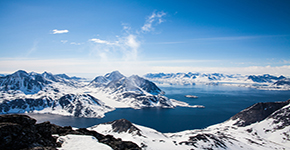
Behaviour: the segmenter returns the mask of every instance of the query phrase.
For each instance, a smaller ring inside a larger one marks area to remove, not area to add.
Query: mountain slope
[[[20,70],[10,75],[4,76],[5,77],[0,77],[0,89],[1,91],[6,90],[4,91],[13,90],[20,90],[25,93],[36,93],[42,89],[44,85],[50,83],[44,79],[43,78],[42,76],[37,75],[33,77],[28,74],[27,72]]]
[[[162,91],[152,82],[136,75],[130,77],[126,77],[119,72],[115,71],[104,76],[97,76],[94,80],[90,82],[89,87],[98,89],[102,95],[107,95],[106,97],[115,101],[120,102],[129,106],[133,108],[137,109],[145,107],[157,107],[174,108],[175,106],[170,99],[161,95],[165,93]]]
[[[88,128],[90,129],[106,135],[112,135],[117,138],[121,138],[123,140],[131,141],[137,144],[145,150],[155,150],[185,149],[226,149],[230,150],[243,149],[254,149],[261,150],[282,149],[280,150],[290,149],[290,119],[289,121],[290,113],[290,100],[284,102],[260,103],[254,105],[242,111],[223,123],[217,124],[204,129],[194,130],[190,130],[174,133],[161,133],[153,129],[134,124],[128,121],[123,119],[103,124],[101,124]],[[258,117],[255,121],[251,120],[259,113],[263,113],[263,117]],[[247,122],[243,125],[237,124],[241,122]],[[245,112],[249,117],[244,117]]]

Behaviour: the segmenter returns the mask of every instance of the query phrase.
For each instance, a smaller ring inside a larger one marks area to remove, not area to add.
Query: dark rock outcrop
[[[276,111],[280,109],[290,103],[290,100],[282,102],[271,102],[261,103],[257,103],[249,107],[238,113],[229,119],[235,120],[239,120],[234,124],[240,127],[243,127],[251,124],[257,122],[264,120],[266,118]]]
[[[137,144],[129,141],[122,141],[121,139],[117,139],[110,135],[103,135],[95,131],[90,131],[84,128],[79,128],[81,129],[74,130],[69,126],[63,127],[56,125],[52,124],[49,122],[44,122],[36,125],[36,120],[26,115],[20,115],[15,114],[11,115],[0,115],[0,149],[11,150],[19,149],[32,150],[36,149],[39,150],[55,150],[62,145],[61,143],[57,143],[57,138],[52,136],[52,134],[57,134],[61,136],[64,136],[68,134],[85,135],[90,135],[96,137],[98,140],[100,142],[108,145],[115,150],[140,150]]]
[[[52,137],[51,132],[51,127],[50,123],[35,124],[36,120],[29,117],[30,116],[23,115],[19,115],[13,114],[15,115],[1,115],[0,118],[0,149],[14,150],[17,149],[56,149],[56,147],[61,146],[56,142],[56,138]]]
[[[113,131],[119,133],[123,132],[127,132],[131,133],[135,131],[136,131],[136,134],[140,136],[141,136],[141,130],[139,129],[135,126],[129,121],[125,119],[118,119],[120,120],[111,121],[113,122],[109,122],[106,124],[111,124],[112,126]]]

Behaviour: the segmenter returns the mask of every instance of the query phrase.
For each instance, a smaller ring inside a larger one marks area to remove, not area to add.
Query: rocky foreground
[[[36,124],[36,120],[25,115],[20,115],[15,114],[11,115],[0,115],[0,149],[3,150],[5,149],[10,150],[22,149],[25,150],[54,150],[60,148],[62,145],[61,141],[57,141],[58,137],[68,135],[68,134],[73,135],[89,135],[95,137],[99,142],[107,145],[113,149],[118,150],[138,150],[140,149],[137,144],[129,141],[122,141],[121,139],[117,139],[110,135],[106,135],[106,136],[95,131],[91,131],[84,128],[74,130],[69,126],[63,127],[47,122]]]

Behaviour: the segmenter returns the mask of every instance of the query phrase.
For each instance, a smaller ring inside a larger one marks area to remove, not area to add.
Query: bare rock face
[[[251,124],[257,122],[264,120],[266,118],[276,111],[289,104],[290,102],[290,100],[283,102],[273,102],[261,103],[257,103],[249,107],[238,113],[229,119],[235,120],[239,120],[234,124],[240,127],[243,127]]]
[[[111,124],[114,132],[120,133],[122,132],[126,132],[131,133],[135,131],[137,131],[135,132],[139,135],[141,135],[140,130],[129,121],[125,119],[118,119],[120,120],[116,120],[112,122],[107,123],[110,124]]]

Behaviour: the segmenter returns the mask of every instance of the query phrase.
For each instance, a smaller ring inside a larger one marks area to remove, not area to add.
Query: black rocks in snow
[[[236,120],[238,121],[234,124],[240,127],[243,127],[251,124],[257,122],[264,120],[266,118],[276,111],[289,104],[290,102],[290,100],[283,102],[271,102],[261,103],[257,103],[249,107],[238,113],[229,119]]]
[[[132,142],[128,141],[122,141],[121,139],[117,139],[110,135],[103,135],[95,131],[91,131],[84,128],[79,128],[81,129],[74,130],[69,126],[63,127],[52,124],[49,122],[44,122],[36,125],[36,120],[25,115],[19,115],[15,114],[13,115],[0,115],[0,149],[11,150],[19,149],[32,150],[36,149],[49,150],[56,150],[58,146],[60,148],[62,143],[57,142],[57,137],[53,137],[52,134],[57,134],[61,136],[64,136],[68,134],[85,135],[89,135],[93,136],[98,139],[99,142],[103,143],[108,145],[115,150],[141,150],[141,148],[136,144]]]
[[[279,129],[283,129],[288,126],[290,125],[290,107],[284,107],[276,111],[267,118],[271,118],[274,119],[273,123],[277,125],[274,130]],[[290,100],[286,101],[289,103],[290,103]]]
[[[186,145],[190,145],[196,147],[198,142],[203,141],[204,143],[208,143],[209,144],[204,144],[204,149],[217,149],[221,148],[225,149],[227,148],[226,143],[227,142],[224,142],[231,138],[228,137],[223,135],[218,136],[213,134],[203,133],[201,133],[194,136],[191,136],[188,141],[183,141],[179,143],[180,145],[184,144]]]
[[[52,104],[53,100],[51,98],[42,96],[44,97],[36,98],[38,99],[26,98],[18,98],[14,100],[9,101],[4,99],[5,100],[1,103],[0,104],[0,113],[9,113],[10,110],[13,110],[24,113],[26,111],[31,111],[39,109],[43,109],[43,108],[52,106]]]

